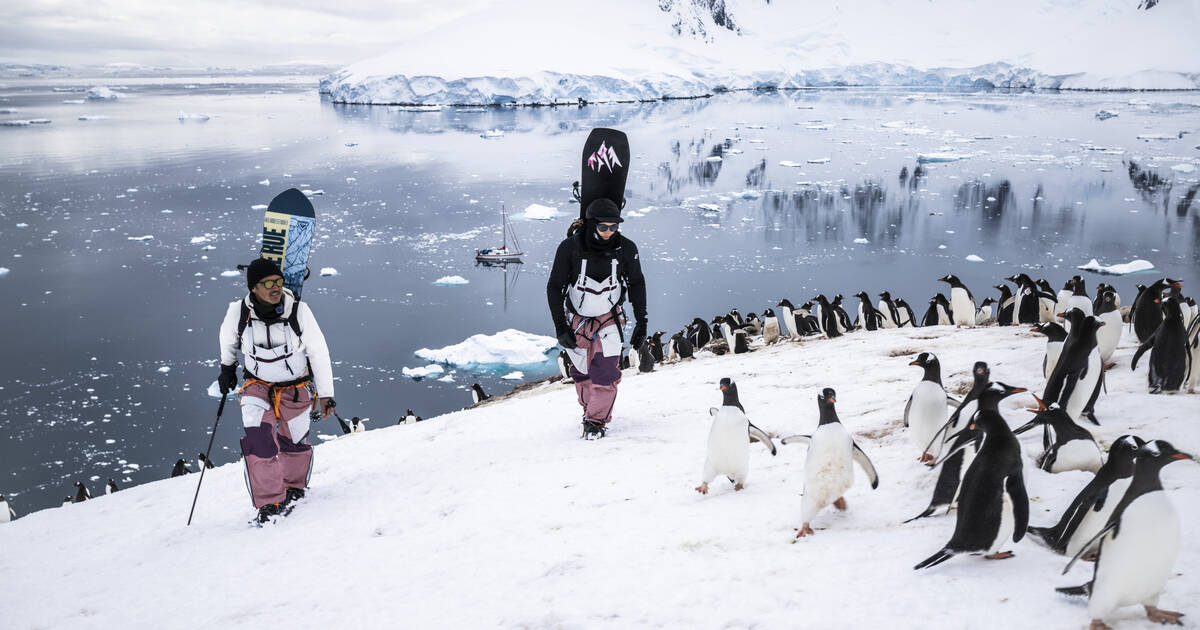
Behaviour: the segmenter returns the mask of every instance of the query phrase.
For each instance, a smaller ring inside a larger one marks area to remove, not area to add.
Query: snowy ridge
[[[953,515],[901,524],[926,506],[936,475],[920,465],[901,420],[905,401],[922,374],[907,363],[921,350],[938,353],[948,390],[959,394],[973,360],[988,360],[995,379],[1039,391],[1044,340],[1021,327],[963,330],[941,327],[855,333],[837,339],[782,344],[745,355],[701,358],[643,375],[625,374],[610,436],[595,442],[580,441],[574,388],[546,383],[508,398],[419,423],[349,435],[317,446],[310,494],[285,521],[262,530],[248,528],[249,505],[239,463],[226,464],[207,473],[192,527],[184,528],[196,475],[150,483],[84,503],[41,511],[0,527],[0,574],[13,577],[0,592],[5,629],[160,627],[186,622],[195,627],[261,628],[264,619],[289,628],[364,627],[757,627],[1083,628],[1088,620],[1085,601],[1061,596],[1052,589],[1090,580],[1090,564],[1059,575],[1067,560],[1026,538],[1012,547],[1017,557],[999,562],[966,555],[919,574],[911,566],[946,543],[954,527]],[[782,445],[776,458],[752,444],[747,489],[734,493],[728,484],[714,483],[708,497],[696,494],[710,422],[707,409],[719,402],[718,379],[734,377],[751,421],[774,435],[811,432],[817,422],[816,395],[824,385],[837,388],[839,416],[880,472],[880,487],[872,492],[860,473],[846,496],[848,511],[825,510],[814,519],[815,536],[791,544],[799,518],[805,448]],[[1146,394],[1146,370],[1128,371],[1134,342],[1128,336],[1117,351],[1095,432],[1103,446],[1129,431],[1196,453],[1200,396]],[[1183,548],[1160,607],[1188,612],[1200,598],[1200,578],[1191,570],[1200,560],[1200,467],[1184,462],[1164,469],[1163,484],[1181,516]],[[1033,525],[1051,524],[1090,477],[1087,473],[1044,474],[1033,464],[1042,437],[1031,431],[1022,438]],[[308,596],[280,597],[278,580],[249,579],[286,555],[286,579],[312,587]],[[1139,607],[1128,607],[1106,621],[1120,629],[1155,629]],[[1012,427],[1027,421],[1028,395],[1007,399],[1001,409]]]
[[[319,90],[339,103],[487,105],[625,101],[702,97],[724,90],[840,86],[998,87],[1088,90],[1200,89],[1200,12],[1196,3],[1176,2],[1141,11],[1126,0],[1065,0],[1050,4],[1036,0],[1013,0],[1001,11],[985,0],[915,4],[868,0],[852,3],[768,3],[752,0],[611,0],[603,12],[577,1],[530,0],[517,4],[482,0],[462,17],[437,26],[386,55],[356,63],[321,79]]]

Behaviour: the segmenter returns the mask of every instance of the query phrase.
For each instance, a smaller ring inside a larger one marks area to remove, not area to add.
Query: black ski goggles
[[[264,280],[257,283],[267,289],[272,289],[278,287],[282,288],[284,285],[284,279],[280,279],[276,280]]]

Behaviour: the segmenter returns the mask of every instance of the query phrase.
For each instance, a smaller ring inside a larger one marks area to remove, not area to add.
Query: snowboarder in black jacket
[[[603,436],[611,414],[621,376],[619,368],[625,321],[623,305],[627,299],[632,303],[635,325],[628,341],[635,350],[644,343],[647,328],[646,289],[637,246],[617,230],[622,221],[620,207],[609,198],[598,198],[587,206],[582,225],[559,244],[547,286],[548,303],[557,338],[571,360],[570,374],[574,382],[583,412],[583,437]]]

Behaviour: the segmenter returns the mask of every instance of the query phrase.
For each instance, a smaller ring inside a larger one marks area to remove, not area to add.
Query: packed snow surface
[[[414,425],[378,428],[318,445],[309,494],[288,518],[260,530],[246,525],[252,514],[239,462],[207,471],[192,526],[184,527],[197,479],[192,476],[149,483],[79,504],[44,510],[0,526],[0,574],[10,577],[0,595],[5,629],[170,627],[185,613],[187,626],[260,629],[264,622],[297,629],[403,627],[622,628],[836,627],[841,628],[1087,628],[1086,601],[1059,595],[1053,587],[1083,584],[1092,577],[1091,564],[1081,563],[1062,576],[1067,561],[1028,538],[1008,546],[1017,556],[1000,562],[964,555],[921,573],[911,567],[944,545],[956,525],[954,514],[902,523],[927,506],[937,474],[920,465],[901,420],[905,403],[922,372],[908,365],[921,350],[938,354],[948,388],[958,393],[974,360],[987,360],[995,379],[1041,392],[1044,340],[1021,327],[964,329],[938,327],[854,333],[835,340],[782,344],[745,355],[701,358],[643,375],[626,371],[608,438],[586,442],[579,439],[579,410],[573,385],[553,384]],[[734,378],[749,418],[775,436],[810,432],[817,426],[816,396],[824,386],[836,388],[839,417],[878,470],[881,485],[873,491],[857,468],[844,512],[828,507],[814,519],[815,536],[797,541],[806,447],[780,446],[776,457],[752,443],[745,491],[718,481],[707,496],[696,494],[711,423],[707,408],[720,404],[719,378]],[[1200,414],[1200,396],[1146,394],[1146,369],[1128,370],[1134,341],[1126,336],[1096,409],[1102,426],[1092,428],[1103,447],[1125,433],[1166,440],[1194,455],[1200,447],[1193,422]],[[1200,588],[1200,466],[1180,461],[1163,469],[1163,484],[1182,521],[1181,553],[1159,606],[1192,613]],[[1022,437],[1032,525],[1051,525],[1092,475],[1080,472],[1045,474],[1033,463],[1042,436],[1033,431]],[[282,569],[294,584],[352,586],[354,596],[283,596],[279,579],[261,579],[265,572]],[[1118,630],[1158,629],[1133,605],[1106,619]],[[1001,411],[1014,428],[1028,420],[1031,396],[1007,398]]]
[[[387,104],[463,104],[486,105],[653,100],[665,97],[697,97],[726,89],[785,88],[850,85],[979,86],[1079,89],[1195,89],[1200,86],[1200,13],[1193,1],[1162,2],[1150,10],[1140,10],[1133,0],[1011,0],[1000,10],[990,0],[908,3],[868,0],[850,3],[766,2],[759,0],[726,0],[718,4],[737,32],[717,25],[703,2],[610,0],[600,12],[591,3],[531,0],[516,3],[493,0],[458,1],[414,8],[414,17],[429,29],[380,56],[355,63],[322,79],[319,88],[336,102]],[[585,37],[578,25],[588,24]]]
[[[1114,275],[1122,275],[1136,272],[1149,270],[1154,268],[1153,263],[1142,259],[1137,259],[1127,263],[1105,266],[1100,264],[1097,259],[1093,258],[1086,264],[1076,267],[1079,269],[1103,274]]]
[[[452,275],[450,276],[445,276],[435,280],[433,284],[439,286],[455,286],[468,284],[469,280],[457,275]]]
[[[417,356],[428,361],[459,366],[492,365],[496,364],[521,365],[541,363],[547,359],[546,352],[556,346],[557,340],[551,337],[529,333],[514,329],[507,329],[491,335],[477,334],[457,344],[437,349],[422,348],[416,351]]]

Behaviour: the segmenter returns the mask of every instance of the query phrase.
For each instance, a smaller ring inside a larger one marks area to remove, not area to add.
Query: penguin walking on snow
[[[110,495],[120,490],[119,489],[115,481],[110,478],[106,485],[106,495]]]
[[[842,336],[837,314],[828,300],[822,293],[813,299],[817,302],[820,308],[820,312],[819,320],[821,332],[830,339]]]
[[[1136,436],[1126,435],[1117,439],[1110,448],[1107,461],[1100,468],[1092,479],[1076,496],[1068,506],[1058,522],[1052,527],[1028,527],[1028,533],[1056,552],[1073,556],[1105,526],[1119,501],[1129,486],[1133,474],[1135,458],[1144,441]]]
[[[571,365],[569,356],[565,350],[560,350],[560,351],[557,357],[557,366],[561,377],[564,383],[571,383],[573,380],[570,374],[570,367]]]
[[[976,327],[976,312],[975,301],[971,293],[958,277],[951,273],[938,280],[947,283],[951,286],[950,304],[955,326]]]
[[[900,318],[898,310],[888,291],[883,291],[877,295],[880,299],[878,303],[878,309],[884,316],[883,327],[889,329],[898,327]]]
[[[865,291],[861,291],[853,296],[860,299],[860,303],[858,311],[857,325],[868,331],[874,331],[884,327],[884,320],[885,316],[871,303],[871,299]]]
[[[1140,346],[1132,358],[1130,369],[1135,370],[1140,359],[1145,352],[1150,351],[1148,382],[1151,394],[1177,391],[1182,388],[1188,378],[1190,369],[1196,369],[1191,364],[1191,357],[1188,334],[1183,325],[1182,314],[1179,303],[1172,297],[1161,298],[1163,317],[1157,328]]]
[[[825,507],[832,504],[839,510],[847,509],[844,494],[852,485],[854,480],[853,463],[857,463],[867,475],[874,490],[878,487],[878,476],[872,463],[840,422],[835,409],[836,397],[835,389],[826,387],[817,398],[820,414],[818,428],[810,435],[793,435],[783,439],[782,444],[803,443],[809,445],[805,465],[805,484],[802,502],[802,524],[797,533],[796,538],[814,534],[811,524],[814,517]]]
[[[950,540],[941,550],[914,566],[915,570],[934,566],[962,553],[986,553],[986,558],[995,560],[1013,557],[1012,552],[1002,550],[1009,542],[1018,543],[1028,530],[1029,502],[1023,479],[1020,444],[999,412],[998,404],[1004,398],[1027,390],[996,382],[991,384],[979,396],[979,411],[963,432],[974,435],[973,440],[979,444],[979,451],[963,478],[955,530]]]
[[[1179,451],[1166,441],[1155,440],[1145,444],[1137,453],[1132,480],[1106,525],[1092,540],[1100,542],[1090,587],[1081,589],[1089,594],[1088,612],[1092,620],[1091,629],[1109,628],[1102,621],[1122,607],[1141,604],[1150,620],[1164,624],[1180,624],[1182,613],[1158,608],[1158,603],[1174,570],[1180,547],[1181,537],[1179,514],[1163,489],[1160,477],[1161,469],[1172,462],[1193,460],[1194,456]],[[1074,556],[1063,571],[1064,575],[1086,551],[1086,547]]]
[[[742,490],[748,473],[749,455],[749,444],[753,438],[764,444],[773,456],[778,452],[770,437],[749,421],[740,402],[736,385],[730,378],[722,378],[719,387],[723,395],[722,406],[710,408],[710,415],[713,419],[708,441],[708,451],[702,474],[702,483],[694,489],[701,494],[707,494],[709,490],[708,484],[719,475],[724,475],[733,483],[735,492]]]
[[[781,328],[779,320],[772,309],[769,308],[764,311],[762,320],[763,324],[762,329],[762,333],[765,344],[774,344],[781,338]]]
[[[1017,324],[1016,315],[1016,299],[1007,285],[994,285],[992,286],[1000,291],[1000,296],[997,302],[997,313],[998,325],[1003,326],[1009,326]]]
[[[491,398],[491,396],[485,393],[480,384],[476,382],[472,384],[470,388],[472,392],[473,403],[478,404]]]
[[[174,465],[171,474],[172,478],[188,474],[192,472],[187,465],[189,462],[184,459],[179,459]]]
[[[932,353],[924,352],[908,365],[920,367],[924,370],[923,378],[915,387],[905,407],[904,416],[904,425],[909,428],[910,439],[920,452],[919,461],[923,463],[934,463],[941,451],[942,442],[933,438],[946,422],[949,412],[947,403],[948,398],[941,382],[941,369],[939,359]]]
[[[1110,365],[1110,360],[1121,338],[1123,326],[1123,321],[1119,309],[1120,300],[1118,295],[1112,287],[1107,287],[1099,292],[1093,306],[1094,316],[1105,325],[1097,332],[1098,347],[1102,364],[1107,369]]]
[[[1073,309],[1065,315],[1065,327],[1068,331],[1059,359],[1046,385],[1042,398],[1047,403],[1056,402],[1065,409],[1072,420],[1078,420],[1090,406],[1101,386],[1102,368],[1098,347],[1097,330],[1104,325],[1095,318],[1086,315],[1078,309]],[[1094,415],[1088,418],[1095,422]]]
[[[15,510],[11,506],[3,495],[0,495],[0,523],[4,523],[9,522],[17,517]]]
[[[911,306],[904,299],[898,298],[893,301],[898,309],[899,317],[898,327],[917,327],[918,324]]]
[[[82,481],[78,481],[73,484],[77,490],[74,501],[77,503],[92,499],[92,495]]]
[[[1045,379],[1049,379],[1055,368],[1062,351],[1063,344],[1067,336],[1066,330],[1060,325],[1054,322],[1045,322],[1034,326],[1031,331],[1047,336],[1046,350],[1043,360],[1043,375]]]
[[[779,310],[779,319],[781,326],[781,334],[786,335],[793,340],[800,340],[803,335],[803,327],[799,325],[795,308],[789,300],[783,298],[776,306]]]
[[[1038,398],[1040,410],[1032,410],[1036,415],[1031,421],[1013,431],[1016,436],[1039,426],[1043,426],[1043,452],[1035,459],[1039,469],[1052,473],[1058,473],[1073,470],[1097,472],[1103,464],[1101,451],[1091,433],[1071,419],[1057,403],[1052,403],[1048,407]]]

